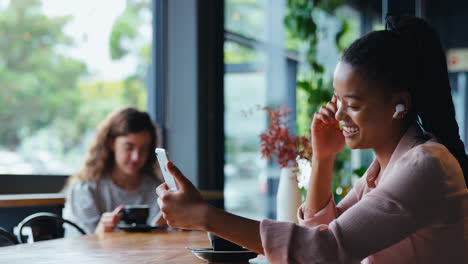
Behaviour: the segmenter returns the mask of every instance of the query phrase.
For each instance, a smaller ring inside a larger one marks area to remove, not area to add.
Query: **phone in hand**
[[[166,152],[166,150],[162,148],[156,148],[155,152],[157,157],[157,158],[164,180],[168,186],[171,191],[178,191],[177,186],[175,180],[168,170],[167,167],[168,160]]]

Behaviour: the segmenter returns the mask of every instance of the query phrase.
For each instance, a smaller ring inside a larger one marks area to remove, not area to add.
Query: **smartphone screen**
[[[166,164],[167,166],[168,160],[167,155],[165,149],[161,148],[156,148],[156,150],[155,150],[159,165],[164,178],[164,180],[169,187],[170,190],[175,191],[177,190],[177,186],[173,177],[168,170]]]

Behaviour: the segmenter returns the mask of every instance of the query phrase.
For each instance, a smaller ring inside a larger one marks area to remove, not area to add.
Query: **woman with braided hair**
[[[334,97],[314,115],[311,127],[313,156],[311,177],[306,201],[298,211],[299,225],[268,220],[259,222],[236,216],[206,205],[195,188],[172,163],[166,164],[179,184],[179,192],[170,192],[164,183],[157,188],[162,213],[170,226],[202,229],[213,233],[265,255],[271,263],[389,263],[465,263],[468,259],[468,162],[464,145],[460,139],[449,83],[445,56],[437,34],[423,19],[405,16],[387,16],[385,30],[371,32],[353,42],[343,55],[334,72]],[[365,174],[339,204],[335,205],[331,191],[331,181],[335,156],[346,145],[353,149],[372,149],[376,157]]]

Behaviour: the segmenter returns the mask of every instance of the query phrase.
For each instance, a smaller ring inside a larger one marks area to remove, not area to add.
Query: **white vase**
[[[300,190],[298,186],[297,178],[296,173],[297,173],[297,169],[293,167],[288,167],[284,168],[281,168],[280,178],[279,181],[277,195],[277,221],[284,221],[298,223],[297,216],[297,211],[301,203],[301,197]]]

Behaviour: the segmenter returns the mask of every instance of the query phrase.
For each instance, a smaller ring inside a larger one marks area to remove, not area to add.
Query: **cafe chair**
[[[1,227],[0,228],[0,247],[13,245],[18,244],[16,237],[9,232],[5,229]]]
[[[60,238],[64,236],[64,231],[63,224],[68,224],[74,227],[79,232],[84,235],[86,232],[76,224],[53,213],[42,212],[31,215],[22,220],[18,225],[16,235],[19,243],[26,243],[23,233],[23,229],[26,227],[30,227],[32,240],[34,242],[53,239]]]

